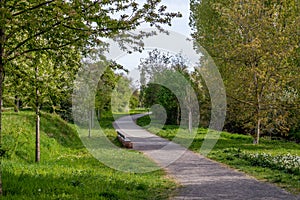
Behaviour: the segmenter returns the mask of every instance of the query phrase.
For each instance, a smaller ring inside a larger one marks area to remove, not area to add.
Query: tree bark
[[[178,126],[180,123],[180,107],[181,106],[177,105],[177,113],[176,122]]]
[[[40,162],[40,118],[39,107],[36,107],[36,155],[35,160],[36,162]]]
[[[260,136],[260,131],[261,121],[260,117],[257,121],[256,136],[255,144],[259,144]]]
[[[186,90],[186,100],[188,111],[188,128],[190,133],[192,133],[192,104],[193,102],[191,100],[191,92],[189,87],[187,85]]]
[[[259,144],[260,137],[261,131],[261,96],[262,90],[260,93],[259,91],[258,78],[256,72],[254,74],[254,81],[256,92],[256,113],[257,117],[255,134],[256,138],[255,138],[253,143],[255,144]]]
[[[38,80],[38,75],[39,69],[38,71],[38,66],[36,66],[36,96],[36,100],[35,104],[36,108],[36,149],[35,160],[36,162],[40,162],[40,113],[39,106],[40,108],[39,99],[39,95]]]
[[[3,90],[4,72],[3,54],[3,51],[1,41],[0,42],[0,147],[2,150],[2,102]],[[0,158],[0,195],[1,197],[3,193],[2,184],[2,158]],[[2,34],[2,30],[0,30],[0,34]],[[0,37],[1,39],[1,35]]]
[[[189,109],[189,122],[188,123],[189,127],[187,128],[189,128],[189,132],[192,133],[192,111],[190,107]]]
[[[20,100],[18,96],[16,94],[15,99],[15,105],[14,112],[19,112],[20,106]]]
[[[2,148],[2,101],[3,91],[4,73],[4,59],[3,61],[4,55],[4,49],[5,35],[4,30],[2,27],[0,30],[0,148]],[[1,197],[3,193],[2,180],[2,158],[0,158],[0,195]],[[1,2],[2,4],[2,1]]]
[[[90,139],[91,135],[92,121],[92,112],[90,109],[88,112],[88,117],[89,115],[88,119],[89,123],[88,122],[89,128],[88,136]]]

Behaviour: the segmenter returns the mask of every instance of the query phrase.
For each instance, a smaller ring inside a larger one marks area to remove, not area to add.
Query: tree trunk
[[[37,105],[36,110],[36,153],[35,160],[36,162],[40,162],[40,118],[39,107],[37,104],[36,107]]]
[[[15,99],[15,106],[14,110],[15,112],[19,112],[20,106],[20,101],[18,96],[16,94]]]
[[[180,107],[178,104],[177,109],[177,115],[176,122],[178,126],[180,123]]]
[[[89,131],[88,136],[90,139],[91,135],[92,121],[92,111],[90,111],[92,110],[88,111],[88,114],[89,118],[88,116],[89,126]]]
[[[1,42],[0,45],[0,77],[0,147],[2,151],[2,100],[3,90],[4,72],[4,67],[2,54],[3,52]],[[0,158],[0,195],[1,197],[3,193],[2,182],[2,158]],[[1,35],[1,31],[0,29],[0,33]]]
[[[261,121],[260,117],[257,121],[256,134],[256,139],[255,143],[258,144],[259,144],[260,136],[260,131]]]
[[[4,63],[3,59],[4,55],[4,47],[5,37],[4,30],[2,29],[0,29],[0,147],[2,150],[2,101],[3,91],[4,73]],[[0,195],[1,197],[3,193],[2,182],[2,158],[0,158]]]
[[[193,102],[191,100],[191,92],[189,87],[187,85],[186,90],[186,100],[188,111],[188,128],[190,133],[192,133],[192,104]]]
[[[254,83],[256,91],[256,110],[257,118],[255,132],[255,138],[253,142],[255,144],[259,144],[260,135],[261,129],[260,131],[261,127],[261,93],[259,91],[258,79],[257,74],[258,73],[254,72]]]
[[[36,96],[36,100],[35,104],[36,108],[36,153],[35,160],[36,162],[40,162],[40,113],[39,106],[40,108],[39,99],[39,94],[38,83],[37,78],[38,80],[38,76],[39,70],[37,65],[36,67]]]
[[[192,133],[192,111],[190,107],[189,109],[189,123],[188,121],[189,128],[189,132]]]

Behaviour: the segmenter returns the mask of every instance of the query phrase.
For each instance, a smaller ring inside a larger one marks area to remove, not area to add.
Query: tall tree
[[[68,62],[62,62],[57,60],[62,56],[57,53],[49,52],[47,54],[42,52],[32,52],[30,56],[32,59],[25,62],[19,62],[17,66],[15,66],[17,70],[13,70],[14,74],[8,74],[7,79],[4,85],[9,87],[9,90],[4,92],[4,97],[9,95],[13,97],[17,94],[19,98],[21,98],[24,104],[28,104],[35,109],[36,117],[36,156],[35,158],[36,162],[40,162],[40,110],[42,106],[50,107],[53,112],[60,107],[61,101],[71,97],[72,91],[72,85],[77,70],[79,66],[77,61],[80,59],[79,53],[73,52],[73,57],[70,56],[72,52],[68,52]]]
[[[160,51],[156,49],[148,53],[148,57],[142,60],[139,66],[141,73],[141,79],[145,82],[143,82],[141,94],[143,95],[144,104],[149,107],[155,104],[160,104],[166,109],[167,115],[167,123],[172,124],[180,124],[180,120],[184,120],[191,132],[192,130],[192,126],[194,111],[198,105],[195,105],[196,100],[193,89],[193,85],[187,65],[187,59],[180,53],[172,55]]]
[[[110,0],[102,1],[81,1],[77,0],[71,1],[44,0],[32,1],[27,0],[23,1],[15,0],[10,1],[0,0],[0,98],[0,105],[2,105],[2,99],[4,75],[8,65],[14,60],[18,58],[24,58],[32,52],[52,50],[56,51],[66,47],[73,46],[71,47],[81,49],[103,44],[99,38],[112,38],[122,31],[135,29],[139,25],[144,22],[157,26],[164,23],[168,24],[172,23],[170,18],[181,15],[177,13],[168,13],[165,6],[159,6],[160,0],[147,0],[145,4],[140,5],[135,1],[129,1],[125,0],[117,1]],[[32,43],[38,38],[42,38],[47,42],[39,43]],[[0,145],[1,143],[1,114],[0,110]],[[2,194],[2,185],[0,180],[0,194]]]
[[[262,132],[268,126],[277,124],[283,132],[286,128],[285,124],[288,115],[283,111],[288,108],[287,101],[281,98],[282,94],[287,91],[290,85],[299,75],[299,70],[297,66],[290,61],[300,43],[299,36],[299,3],[295,0],[287,0],[283,1],[271,0],[258,1],[252,0],[242,0],[226,1],[212,0],[213,1],[204,0],[202,1],[192,1],[191,5],[192,11],[192,24],[196,30],[193,36],[199,44],[203,46],[210,54],[214,59],[218,65],[225,82],[229,105],[228,120],[237,121],[238,125],[251,131],[255,138],[255,143],[259,143],[259,139]],[[288,102],[295,105],[295,101]]]

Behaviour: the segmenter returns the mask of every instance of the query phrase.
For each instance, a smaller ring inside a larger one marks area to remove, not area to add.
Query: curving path
[[[277,187],[267,183],[260,182],[242,173],[226,167],[218,163],[186,149],[174,143],[152,134],[136,125],[134,121],[145,114],[139,114],[137,115],[122,117],[114,122],[114,127],[132,141],[134,149],[142,152],[149,157],[166,170],[168,174],[177,180],[177,182],[183,186],[178,189],[178,194],[171,199],[177,200],[182,199],[192,200],[196,199],[211,200],[296,200],[300,198],[290,194],[283,190]]]

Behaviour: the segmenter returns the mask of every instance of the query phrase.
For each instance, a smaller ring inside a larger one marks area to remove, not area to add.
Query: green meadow
[[[6,150],[5,155],[2,160],[2,172],[4,195],[1,199],[92,199],[126,199],[130,200],[135,199],[167,199],[173,194],[176,184],[166,176],[165,172],[161,170],[148,173],[134,173],[117,171],[106,166],[92,156],[83,145],[78,136],[75,126],[64,121],[58,116],[53,114],[42,113],[41,124],[41,163],[34,163],[35,147],[35,117],[33,112],[23,112],[18,113],[10,112],[4,112],[3,117],[3,149]],[[117,145],[116,134],[112,127],[111,123],[114,119],[109,115],[103,117],[101,122],[102,128],[106,129],[107,136]],[[145,159],[142,154],[136,152],[136,156],[142,157]]]

